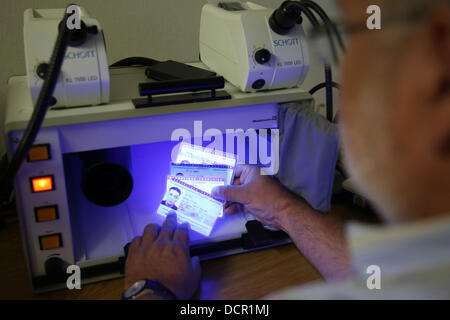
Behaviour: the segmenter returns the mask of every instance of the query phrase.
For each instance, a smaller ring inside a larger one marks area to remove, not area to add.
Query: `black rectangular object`
[[[257,247],[261,247],[269,245],[273,242],[272,236],[272,232],[264,227],[259,221],[255,220],[251,220],[246,223],[246,228],[248,233],[242,236],[244,240],[244,246],[243,244],[244,249],[248,249]]]
[[[162,81],[143,83],[139,83],[139,92],[141,96],[149,96],[161,94],[165,94],[182,92],[220,89],[225,87],[225,81],[223,77],[209,77],[211,78],[191,79],[181,79]]]
[[[231,96],[224,90],[217,90],[225,87],[225,81],[223,77],[208,77],[210,78],[173,80],[143,83],[139,83],[139,92],[141,96],[147,96],[147,98],[139,99],[133,99],[132,102],[136,108],[182,104],[187,103],[211,101],[218,100],[231,99]],[[192,92],[188,94],[173,94],[176,93],[181,93],[182,92]]]
[[[184,79],[188,79],[207,78],[216,76],[216,73],[203,69],[185,64],[176,61],[168,60],[151,66],[146,69],[146,74],[148,78],[161,81],[169,80]]]
[[[213,92],[202,92],[185,94],[169,95],[154,97],[150,98],[133,99],[132,102],[136,108],[140,108],[162,106],[174,105],[188,103],[202,102],[220,100],[231,99],[231,96],[224,90],[221,90]]]

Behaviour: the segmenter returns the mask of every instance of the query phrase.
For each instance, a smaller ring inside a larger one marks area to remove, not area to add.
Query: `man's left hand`
[[[186,223],[177,227],[177,219],[175,214],[168,215],[161,227],[155,224],[150,224],[145,227],[142,237],[136,237],[131,243],[129,249],[125,267],[125,289],[129,288],[136,281],[148,279],[156,280],[174,293],[178,299],[191,299],[199,285],[201,277],[201,269],[198,257],[190,258],[189,249],[189,227]]]

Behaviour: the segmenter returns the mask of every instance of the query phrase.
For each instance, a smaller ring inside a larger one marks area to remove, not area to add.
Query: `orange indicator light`
[[[53,177],[51,176],[47,176],[43,177],[31,178],[32,187],[32,191],[35,192],[40,192],[53,190]]]
[[[36,145],[31,147],[28,153],[27,160],[29,162],[48,160],[50,159],[50,155],[49,144],[45,144],[41,145]]]

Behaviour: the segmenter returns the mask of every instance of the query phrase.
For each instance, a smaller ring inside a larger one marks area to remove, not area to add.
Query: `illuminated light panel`
[[[39,192],[50,191],[54,189],[53,180],[53,176],[43,176],[45,177],[41,177],[31,178],[32,192]]]

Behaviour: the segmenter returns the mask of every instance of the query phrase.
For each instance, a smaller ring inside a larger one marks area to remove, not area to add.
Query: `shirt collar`
[[[367,225],[358,223],[349,223],[346,228],[347,238],[351,254],[353,271],[355,275],[362,275],[367,276],[367,268],[372,265],[379,266],[383,274],[397,274],[426,268],[432,265],[444,263],[450,261],[450,213],[431,219],[402,224],[382,226]]]

